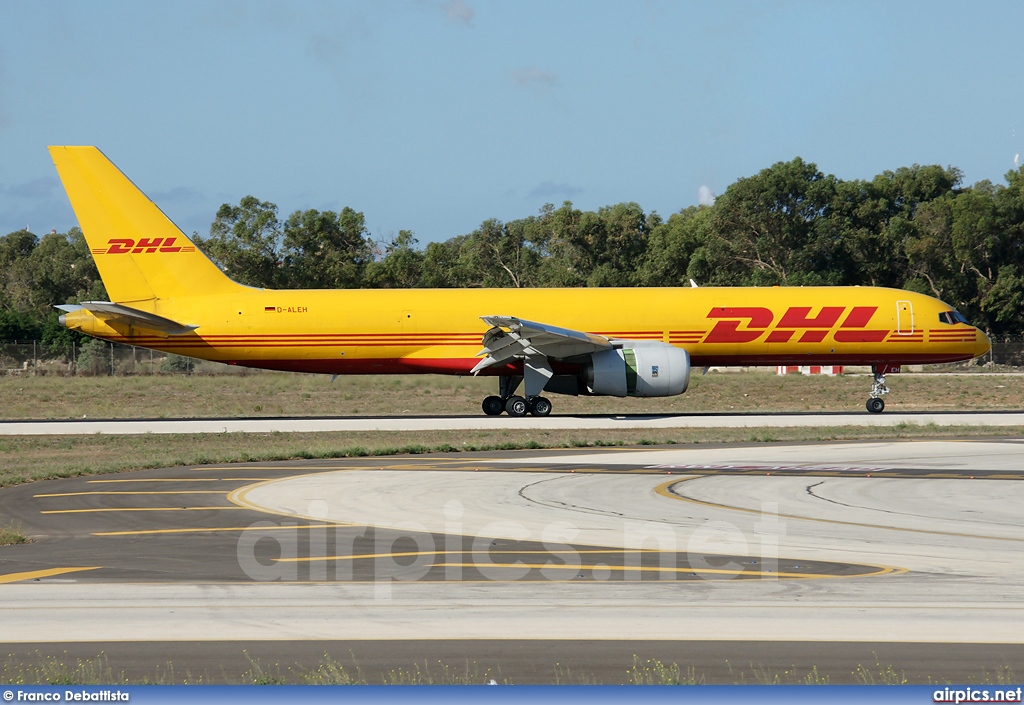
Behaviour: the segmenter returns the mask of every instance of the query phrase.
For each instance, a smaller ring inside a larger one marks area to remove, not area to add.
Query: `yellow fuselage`
[[[231,294],[180,297],[137,307],[198,328],[184,335],[162,335],[125,325],[105,322],[87,311],[68,314],[66,324],[96,337],[225,363],[272,369],[337,374],[433,372],[465,375],[476,363],[486,325],[479,316],[506,315],[625,340],[658,340],[689,351],[694,366],[827,364],[831,365],[936,363],[970,359],[988,351],[989,339],[973,326],[939,320],[951,307],[931,297],[905,291],[873,287],[686,288],[338,290],[276,290],[240,289]],[[486,374],[512,373],[509,367],[490,368]]]

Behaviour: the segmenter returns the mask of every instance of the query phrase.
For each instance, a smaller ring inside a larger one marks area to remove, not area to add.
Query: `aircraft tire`
[[[552,404],[547,398],[538,396],[529,401],[529,412],[535,416],[549,416],[552,410]]]
[[[510,416],[517,417],[522,417],[526,415],[528,411],[528,404],[525,398],[518,396],[512,396],[505,402],[505,410]]]
[[[501,397],[492,395],[487,397],[483,400],[482,407],[483,410],[486,415],[493,416],[500,415],[505,409],[505,404]]]
[[[884,400],[878,397],[868,398],[866,405],[868,412],[873,413],[881,413],[885,407]]]

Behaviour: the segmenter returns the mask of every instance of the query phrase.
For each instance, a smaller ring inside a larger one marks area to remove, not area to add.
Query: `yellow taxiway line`
[[[590,565],[575,566],[515,563],[509,564],[486,563],[486,568],[522,568],[552,570],[568,570],[581,571],[586,569],[625,572],[629,571],[669,573],[681,573],[759,577],[791,579],[844,579],[870,577],[906,572],[905,568],[879,567],[875,572],[845,575],[777,572],[754,570],[739,570],[666,567],[656,566],[642,567],[626,566]],[[480,566],[473,563],[438,563],[431,566],[435,568],[454,567],[464,567],[471,568]]]
[[[590,570],[629,571],[744,576],[758,576],[795,579],[845,579],[907,573],[907,569],[900,567],[856,564],[875,569],[871,572],[843,575],[820,573],[804,573],[755,570],[739,570],[685,567],[643,566],[621,566],[601,564],[587,565],[512,563],[497,563],[489,560],[483,563],[447,562],[430,564],[430,568],[456,567],[477,568],[515,568],[569,570]],[[353,560],[426,556],[473,555],[473,551],[455,551],[402,552],[340,556],[281,558],[275,562],[349,561]],[[563,551],[514,551],[474,552],[483,555],[530,555],[593,554],[644,553],[650,554],[669,553],[650,549],[631,549],[581,550],[570,549]]]
[[[562,551],[534,550],[494,551],[461,551],[457,550],[445,551],[399,552],[372,554],[342,555],[286,558],[278,558],[276,562],[344,561],[351,560],[408,557],[422,556],[469,555],[559,555],[572,553],[581,554],[628,554],[645,553],[649,554],[676,553],[669,551],[660,551],[656,549],[574,549],[570,548]]]
[[[39,513],[44,514],[96,513],[117,512],[147,512],[170,511],[191,511],[214,510],[235,510],[244,509],[244,507],[234,506],[217,506],[213,507],[144,507],[110,508],[72,509],[62,510],[45,510]]]
[[[171,483],[178,483],[185,482],[189,483],[204,482],[217,482],[221,481],[230,482],[244,480],[258,481],[265,478],[245,478],[233,477],[231,478],[162,478],[140,479],[118,479],[88,480],[87,484],[129,483],[148,483],[152,482]]]
[[[318,528],[345,527],[350,528],[352,524],[332,524],[298,525],[289,526],[285,525],[234,527],[202,527],[142,530],[92,532],[91,536],[127,536],[196,533],[221,532],[264,531],[293,530],[308,530]]]
[[[195,494],[227,494],[223,491],[209,490],[181,490],[175,491],[86,491],[62,493],[36,494],[34,498],[64,497],[102,495],[172,495]]]
[[[0,575],[0,584],[4,584],[36,579],[49,577],[76,572],[99,569],[102,566],[93,566],[91,567],[77,567],[57,568]]]
[[[193,471],[214,471],[218,472],[227,471],[279,471],[302,470],[318,470],[327,471],[350,470],[358,470],[373,469],[368,467],[358,466],[250,466],[249,465],[236,467],[224,466],[197,466],[189,468]]]

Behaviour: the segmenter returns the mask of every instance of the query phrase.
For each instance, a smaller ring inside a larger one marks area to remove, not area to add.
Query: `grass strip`
[[[266,433],[103,435],[81,436],[0,436],[0,487],[40,480],[119,472],[138,469],[224,463],[356,457],[474,451],[564,448],[794,442],[1024,436],[1023,427],[948,426],[900,424],[889,427],[823,427],[775,428],[571,430],[391,431],[297,433]]]
[[[264,663],[243,651],[249,664],[244,672],[196,675],[176,671],[170,661],[147,675],[130,677],[112,667],[104,652],[91,659],[72,659],[37,653],[30,662],[9,655],[0,668],[0,681],[13,685],[191,685],[224,683],[254,685],[301,684],[330,685],[458,685],[513,684],[513,680],[502,676],[500,667],[494,671],[469,661],[456,666],[439,661],[434,663],[424,662],[371,674],[354,662],[349,668],[325,653],[320,663],[312,668]],[[882,664],[876,655],[874,664],[858,664],[850,670],[834,665],[831,674],[816,666],[779,670],[752,662],[742,669],[726,662],[725,677],[710,679],[694,667],[654,659],[642,660],[634,654],[632,666],[621,670],[626,676],[617,684],[650,685],[760,684],[821,685],[831,684],[894,685],[945,682],[930,676],[910,679],[904,671],[891,664]],[[550,670],[549,685],[599,685],[603,682],[589,673],[574,671],[556,662]],[[979,675],[965,680],[970,684],[1006,686],[1017,683],[1009,665],[991,669],[983,668]]]

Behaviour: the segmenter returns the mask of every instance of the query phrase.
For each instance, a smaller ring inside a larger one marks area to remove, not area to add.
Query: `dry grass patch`
[[[6,524],[0,524],[0,546],[12,545],[17,544],[27,543],[28,539],[22,532],[20,526],[16,523],[10,523]]]
[[[265,372],[241,375],[179,375],[123,377],[0,377],[0,419],[240,417],[273,416],[457,415],[480,413],[480,400],[496,391],[497,382],[493,379],[421,375],[339,377],[333,384],[328,376]],[[776,376],[772,369],[701,374],[696,370],[687,393],[678,397],[651,399],[553,396],[555,414],[657,413],[768,411],[862,411],[872,382],[866,374],[831,377],[794,375]],[[995,375],[980,373],[963,375],[901,374],[888,377],[892,393],[885,400],[890,411],[1011,410],[1024,408],[1024,375]]]

